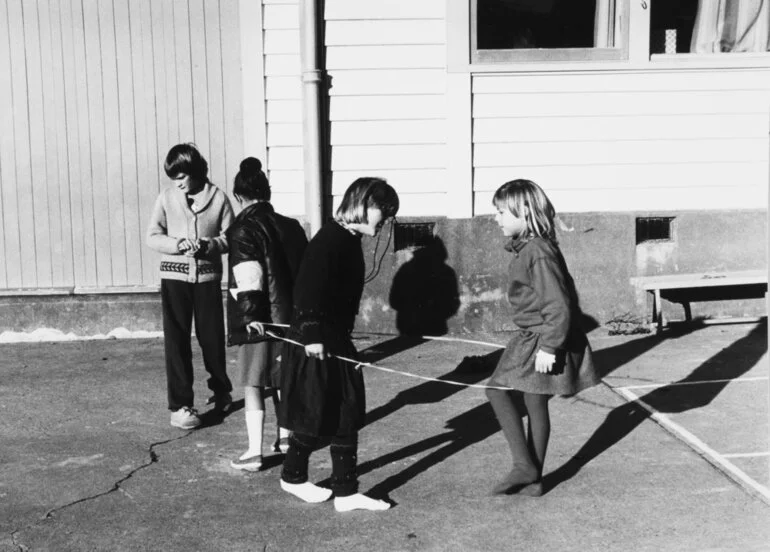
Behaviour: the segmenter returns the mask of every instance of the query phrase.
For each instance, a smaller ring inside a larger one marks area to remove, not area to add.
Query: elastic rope
[[[438,382],[463,387],[481,389],[491,389],[509,391],[514,389],[510,387],[483,385],[485,384],[470,384],[451,380],[434,378],[413,373],[380,366],[371,363],[354,360],[346,357],[330,354],[331,356],[352,364],[358,369],[363,366],[386,372],[392,373],[425,381]],[[504,348],[504,346],[484,342],[460,339],[461,338],[451,338],[432,336],[420,336],[428,340],[454,341],[485,345],[497,348]],[[276,339],[304,348],[305,346],[298,342],[278,335],[267,330],[266,334]],[[283,324],[261,323],[266,326],[288,327],[290,326]]]

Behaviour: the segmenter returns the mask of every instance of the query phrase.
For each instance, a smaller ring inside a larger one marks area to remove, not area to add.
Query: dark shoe
[[[230,393],[225,393],[221,394],[216,394],[210,397],[207,401],[206,406],[214,404],[214,409],[219,412],[226,413],[232,405],[232,398]]]

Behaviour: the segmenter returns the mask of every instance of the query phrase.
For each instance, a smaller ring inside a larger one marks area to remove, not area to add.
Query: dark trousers
[[[197,339],[202,351],[205,368],[209,375],[208,386],[215,394],[229,393],[233,388],[226,372],[225,337],[221,287],[220,282],[190,283],[166,279],[161,279],[161,290],[169,409],[174,411],[186,406],[190,407],[194,405],[191,335],[192,323],[194,318]]]
[[[357,465],[357,435],[336,436],[331,439],[330,450],[332,465],[332,474],[330,486],[335,496],[340,497],[350,496],[358,492]],[[315,448],[318,441],[318,437],[302,434],[292,433],[289,439],[289,448],[283,463],[281,478],[288,483],[299,484],[308,481],[308,470],[309,456]]]

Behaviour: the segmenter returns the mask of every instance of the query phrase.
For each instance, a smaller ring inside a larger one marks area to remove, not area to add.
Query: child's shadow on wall
[[[399,334],[410,336],[439,336],[448,333],[447,320],[458,312],[460,302],[457,277],[455,272],[446,262],[448,255],[445,245],[441,239],[435,236],[428,239],[424,245],[414,249],[412,258],[401,266],[394,277],[389,296],[390,306],[397,311],[396,323]]]
[[[640,402],[661,413],[680,413],[707,405],[716,398],[731,380],[741,376],[755,366],[767,349],[767,321],[765,320],[744,337],[736,341],[704,362],[687,376],[674,384],[658,387],[638,399],[613,409],[588,440],[572,458],[556,470],[545,475],[543,479],[543,485],[546,492],[577,474],[584,466],[627,436],[652,415]],[[598,352],[596,356],[602,364],[610,363],[615,369],[632,358],[655,346],[663,338],[651,336]],[[675,385],[684,383],[714,381],[710,383],[694,385]]]

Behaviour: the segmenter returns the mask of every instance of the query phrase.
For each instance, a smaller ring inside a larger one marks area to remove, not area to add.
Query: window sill
[[[607,72],[649,72],[684,70],[701,70],[770,69],[770,53],[765,54],[727,54],[699,55],[684,54],[668,55],[660,54],[652,56],[650,60],[625,60],[554,62],[526,62],[484,63],[468,64],[464,67],[457,67],[449,72],[468,72],[472,74],[497,73],[535,73],[539,74],[558,73]]]

